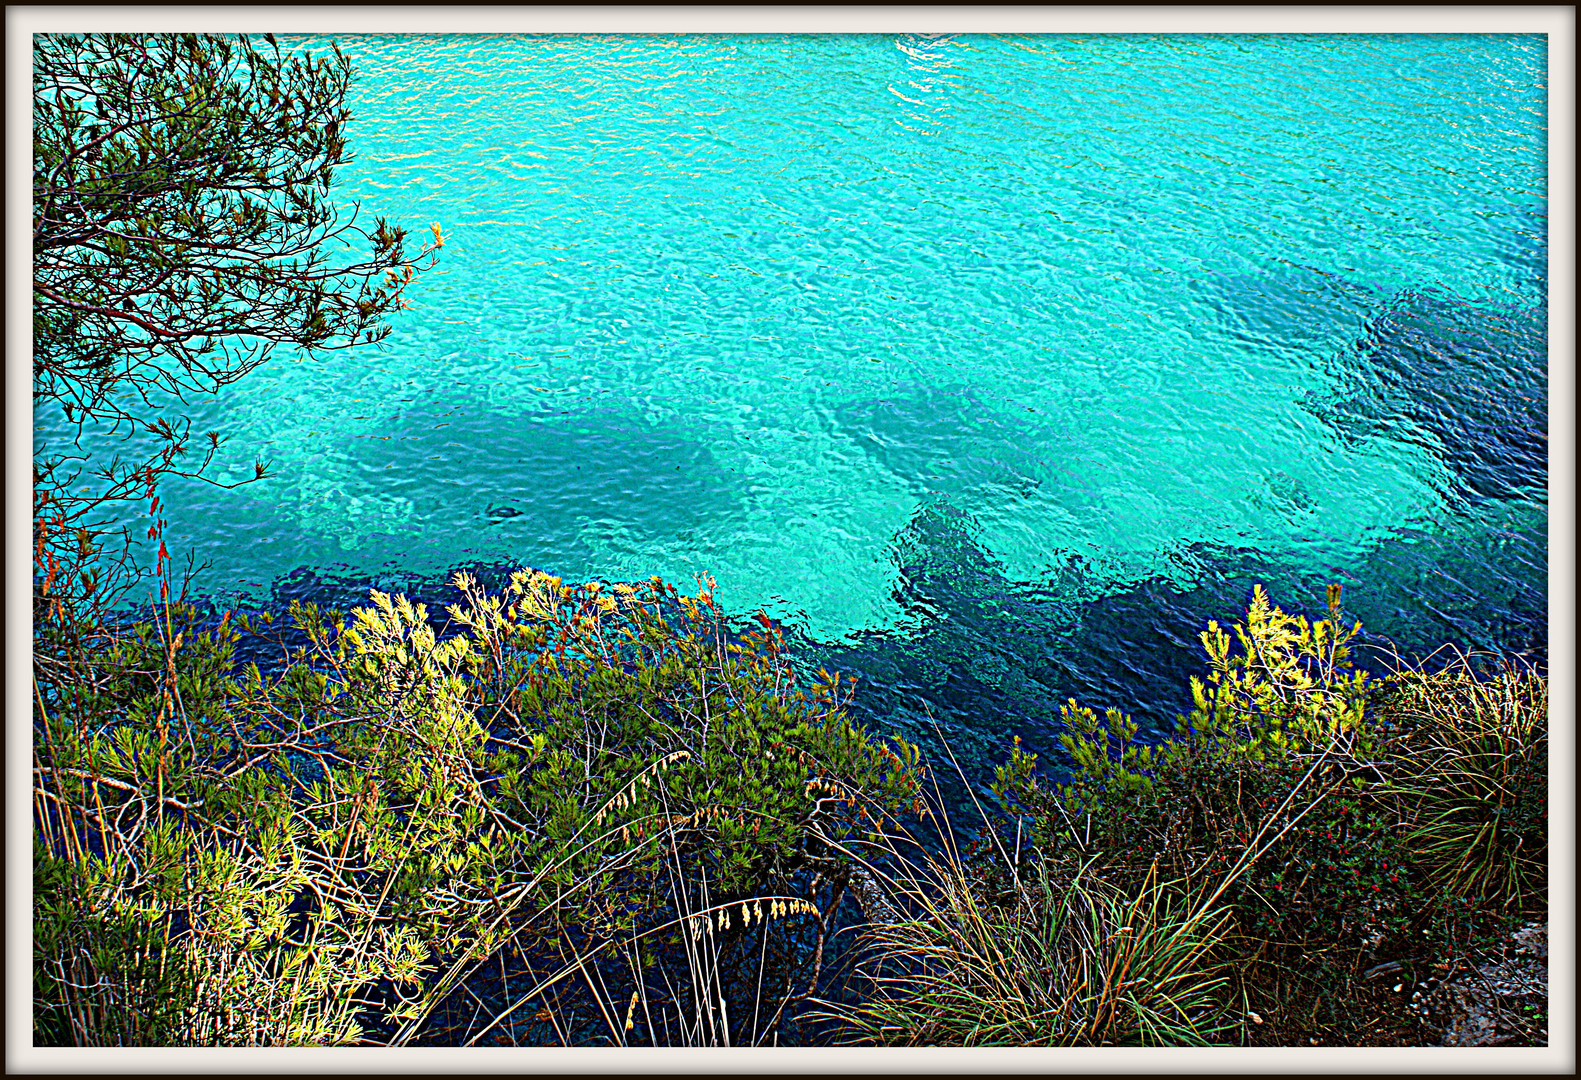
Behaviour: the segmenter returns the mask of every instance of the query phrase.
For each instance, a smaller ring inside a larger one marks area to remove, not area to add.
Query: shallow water
[[[1321,604],[1323,583],[1336,580],[1367,629],[1417,651],[1445,642],[1547,655],[1546,69],[1542,37],[385,37],[337,37],[360,73],[339,195],[420,234],[438,220],[448,236],[439,270],[422,278],[385,349],[277,360],[195,410],[195,429],[225,431],[238,478],[256,453],[273,460],[275,479],[233,491],[171,485],[169,548],[212,562],[203,586],[256,599],[396,582],[429,591],[455,565],[533,564],[570,579],[716,576],[720,601],[743,614],[764,606],[808,652],[864,676],[863,711],[876,725],[920,733],[936,718],[970,760],[998,756],[1012,731],[1048,747],[1062,699],[1120,705],[1161,731],[1181,706],[1202,622],[1239,611],[1254,580],[1288,608]]]

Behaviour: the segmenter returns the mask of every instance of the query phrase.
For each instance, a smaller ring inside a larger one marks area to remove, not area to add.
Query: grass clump
[[[1432,674],[1408,669],[1399,673],[1383,711],[1407,732],[1406,753],[1418,772],[1405,771],[1398,781],[1400,790],[1415,806],[1407,842],[1434,889],[1475,904],[1518,912],[1541,904],[1547,863],[1547,685],[1543,676],[1505,662],[1479,672],[1472,657],[1456,653],[1450,663]]]
[[[1045,863],[1027,867],[1027,879],[1007,904],[988,897],[965,862],[927,856],[888,877],[903,915],[864,927],[857,975],[867,987],[867,1000],[853,1007],[834,1007],[826,1014],[841,1023],[843,1041],[898,1045],[1003,1046],[1187,1045],[1205,1044],[1228,1027],[1221,993],[1228,980],[1214,956],[1227,916],[1222,910],[1197,908],[1180,885],[1149,879],[1129,894],[1096,877],[1052,881]]]

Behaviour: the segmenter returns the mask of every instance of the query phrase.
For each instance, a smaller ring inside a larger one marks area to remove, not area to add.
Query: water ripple
[[[1286,597],[1343,578],[1370,628],[1414,641],[1446,636],[1528,649],[1546,620],[1546,76],[1542,38],[1502,36],[1131,36],[481,37],[341,36],[359,72],[347,133],[356,156],[336,194],[419,231],[437,219],[449,237],[440,270],[423,278],[386,349],[304,363],[282,358],[194,411],[199,428],[225,430],[243,468],[257,451],[273,458],[279,479],[232,492],[172,487],[171,543],[213,560],[216,588],[281,580],[304,567],[435,572],[465,560],[529,563],[576,578],[717,575],[721,599],[742,612],[765,604],[808,640],[954,709],[952,722],[998,737],[991,700],[1024,719],[1075,689],[1136,704],[1190,659],[1192,619],[1228,614],[1255,572]],[[1137,670],[1127,642],[1166,650],[1162,673]]]

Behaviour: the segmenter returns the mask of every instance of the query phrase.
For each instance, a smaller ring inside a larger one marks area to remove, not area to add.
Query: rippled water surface
[[[1321,604],[1322,583],[1336,579],[1367,628],[1418,650],[1449,640],[1543,656],[1547,622],[1546,67],[1541,37],[337,37],[359,71],[340,195],[414,230],[441,221],[448,237],[440,269],[422,278],[386,349],[275,361],[199,409],[196,427],[229,433],[238,471],[262,452],[277,477],[240,490],[171,489],[171,544],[213,561],[208,588],[264,596],[308,582],[438,579],[457,564],[531,564],[572,579],[716,576],[726,606],[783,617],[798,641],[866,677],[869,713],[916,731],[926,711],[985,752],[1015,731],[1045,731],[1066,695],[1138,710],[1155,729],[1173,718],[1203,619],[1233,615],[1256,580],[1288,607]]]

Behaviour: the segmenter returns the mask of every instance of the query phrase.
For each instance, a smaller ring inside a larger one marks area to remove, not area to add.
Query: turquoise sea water
[[[169,488],[170,550],[212,561],[205,587],[264,599],[290,583],[442,576],[455,565],[534,565],[571,579],[715,576],[725,606],[783,618],[798,642],[867,677],[871,714],[915,730],[926,712],[988,744],[1047,723],[1067,695],[1141,710],[1157,728],[1173,714],[1204,618],[1232,616],[1255,579],[1289,607],[1321,603],[1321,583],[1337,579],[1368,628],[1417,649],[1448,640],[1544,655],[1547,617],[1546,44],[1540,36],[1424,37],[594,37],[338,36],[360,73],[338,196],[422,234],[437,220],[448,236],[439,269],[421,278],[385,349],[277,360],[193,411],[195,429],[226,432],[237,478],[262,454],[276,478],[231,492],[193,485]],[[281,39],[322,52],[329,39]]]

